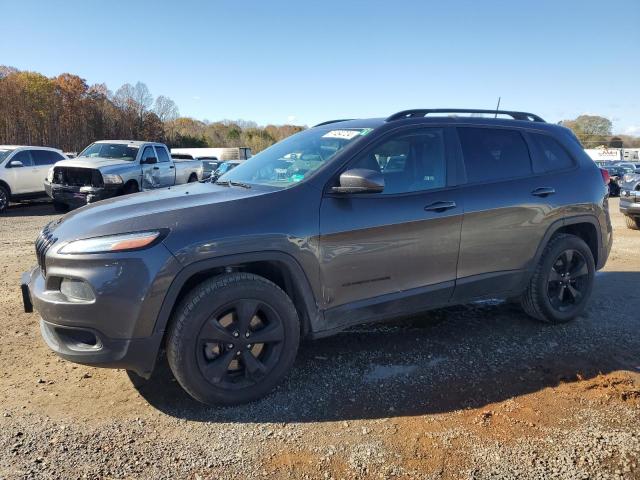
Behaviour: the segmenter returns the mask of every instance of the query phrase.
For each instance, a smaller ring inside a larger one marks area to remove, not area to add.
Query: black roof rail
[[[341,122],[353,120],[354,119],[337,119],[335,120],[331,120],[319,123],[320,124],[315,125],[311,128],[314,128],[320,126]]]
[[[400,111],[386,118],[386,122],[409,118],[423,117],[429,114],[436,113],[469,113],[492,114],[496,115],[499,114],[509,115],[516,120],[521,120],[546,123],[543,119],[537,115],[527,112],[500,110],[470,109],[458,109],[454,108],[450,109],[442,108],[437,109],[415,109]]]

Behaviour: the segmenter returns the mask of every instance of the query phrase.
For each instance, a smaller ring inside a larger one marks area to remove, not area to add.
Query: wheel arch
[[[172,315],[182,299],[193,287],[208,278],[230,272],[244,272],[256,274],[270,280],[284,290],[291,299],[298,313],[301,324],[301,335],[305,335],[314,330],[314,326],[318,324],[321,313],[317,306],[314,294],[305,272],[296,260],[287,253],[275,252],[260,252],[227,256],[196,262],[183,268],[174,279],[166,294],[155,325],[154,332],[165,332]]]
[[[11,188],[8,183],[3,180],[0,180],[0,187],[3,187],[7,192],[9,196],[10,198],[12,194]]]
[[[597,268],[601,268],[602,252],[602,246],[603,244],[600,231],[600,225],[598,219],[592,215],[581,215],[567,218],[556,221],[548,228],[537,250],[534,260],[531,265],[530,270],[533,271],[540,260],[546,246],[552,238],[554,236],[561,233],[574,235],[584,240],[591,250]]]

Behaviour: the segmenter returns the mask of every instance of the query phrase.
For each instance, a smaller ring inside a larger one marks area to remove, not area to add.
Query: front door
[[[448,150],[450,132],[442,128],[413,128],[388,136],[350,162],[348,169],[361,168],[381,171],[385,180],[384,192],[371,194],[336,194],[327,189],[321,205],[320,218],[320,266],[325,314],[329,327],[400,314],[447,302],[454,288],[463,208],[457,190],[453,185]]]
[[[161,186],[161,182],[160,167],[158,163],[158,159],[154,149],[152,146],[145,147],[141,157],[142,181],[142,190],[158,188]]]
[[[7,167],[12,169],[10,171],[13,178],[12,190],[14,194],[29,194],[44,191],[44,182],[46,175],[42,176],[39,169],[34,163],[30,150],[23,150],[18,152],[11,158],[7,161]],[[18,161],[22,163],[22,167],[9,167],[9,164],[14,161]]]

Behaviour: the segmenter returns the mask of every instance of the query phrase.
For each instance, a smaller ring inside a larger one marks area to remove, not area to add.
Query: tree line
[[[125,84],[114,92],[110,91],[105,84],[88,85],[86,81],[77,75],[66,73],[50,78],[36,72],[20,71],[12,67],[0,66],[0,144],[36,145],[51,146],[67,151],[77,152],[96,140],[109,139],[130,139],[165,142],[171,147],[248,147],[257,152],[294,133],[301,131],[304,127],[289,125],[259,127],[255,122],[233,121],[205,122],[186,117],[180,117],[178,108],[170,98],[161,95],[154,98],[145,83]]]
[[[275,125],[259,126],[254,122],[228,120],[216,122],[202,121],[187,117],[180,117],[178,108],[173,100],[163,95],[154,98],[145,83],[125,84],[112,93],[105,84],[88,85],[80,76],[66,73],[50,78],[36,72],[20,71],[12,67],[0,66],[0,144],[22,144],[51,146],[67,151],[79,151],[92,142],[103,139],[130,139],[165,142],[171,147],[248,147],[257,152],[305,128],[294,125]],[[640,147],[640,138],[627,135],[612,135],[612,122],[604,117],[593,115],[582,115],[572,120],[562,120],[561,124],[573,130],[585,148],[607,147]]]

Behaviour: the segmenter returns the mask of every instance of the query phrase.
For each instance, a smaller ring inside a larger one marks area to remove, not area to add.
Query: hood
[[[134,165],[135,161],[129,161],[118,159],[98,157],[79,157],[71,159],[63,160],[56,163],[54,167],[71,167],[82,168],[101,169],[99,168],[119,165]]]
[[[248,202],[257,197],[277,193],[278,189],[254,186],[250,189],[217,185],[210,183],[192,183],[173,187],[153,190],[109,199],[82,207],[66,215],[56,224],[51,225],[53,233],[60,240],[67,240],[161,228],[175,229],[186,222],[201,221],[210,222],[214,219],[223,219],[230,203]]]

